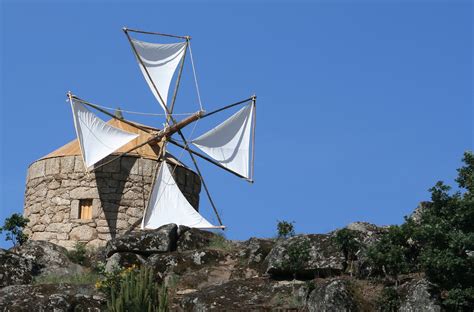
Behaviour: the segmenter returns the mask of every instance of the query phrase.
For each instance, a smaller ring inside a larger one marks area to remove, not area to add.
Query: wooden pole
[[[115,119],[123,122],[148,133],[152,133],[151,132],[148,128],[149,127],[143,127],[135,123],[134,123],[122,118],[120,118],[101,108],[91,103],[81,99],[76,96],[67,94],[69,95],[67,96],[71,96],[71,98],[83,104],[91,107]]]
[[[256,96],[255,94],[252,98],[252,103],[254,112],[253,117],[252,124],[253,122],[252,137],[252,148],[251,167],[251,176],[252,182],[254,179],[254,170],[255,150],[255,143],[256,123]]]
[[[147,34],[163,36],[168,37],[170,37],[184,39],[188,40],[192,38],[189,36],[182,36],[167,34],[155,32],[145,31],[140,30],[132,29],[125,27],[123,27],[124,32],[125,31],[129,31],[137,33]]]
[[[174,91],[171,104],[170,107],[170,112],[172,115],[174,107],[178,91],[180,83],[182,73],[184,65],[186,54],[188,48],[189,40],[186,40],[186,45],[184,53],[180,63],[180,68],[178,74]],[[169,121],[169,120],[170,119],[166,120]]]
[[[160,131],[152,136],[151,138],[144,142],[135,146],[124,152],[122,152],[118,155],[104,163],[101,164],[95,167],[93,170],[96,170],[112,162],[126,154],[127,154],[147,144],[151,144],[155,143],[159,141],[164,137],[168,138],[173,134],[177,132],[182,128],[186,126],[200,118],[202,112],[196,112],[196,113],[177,123]]]
[[[89,176],[89,170],[87,166],[85,161],[83,149],[81,144],[78,144],[81,152],[81,157],[83,161],[84,166],[86,171],[87,176]],[[68,90],[67,94],[70,104],[73,115],[74,115],[73,102],[73,95],[70,90],[69,92]],[[77,127],[76,120],[77,119],[73,117],[73,121],[75,126],[76,136],[79,137],[79,133]]]
[[[136,49],[135,45],[134,45],[130,36],[127,31],[130,29],[124,28],[123,29],[123,30],[128,39],[134,53],[138,60],[140,64],[143,68],[148,78],[157,94],[158,95],[163,107],[165,108],[167,114],[170,115],[170,113],[166,105],[166,103],[163,99],[156,86],[141,58]]]
[[[201,117],[203,118],[208,117],[214,114],[219,112],[230,108],[236,106],[250,101],[253,100],[253,97],[250,97],[250,98],[231,104],[230,104],[221,108],[205,114]]]
[[[167,140],[174,145],[179,147],[209,162],[231,173],[240,178],[244,179],[249,182],[253,184],[253,181],[244,176],[237,173],[223,166],[214,160],[183,145],[177,142],[170,138],[170,139]]]

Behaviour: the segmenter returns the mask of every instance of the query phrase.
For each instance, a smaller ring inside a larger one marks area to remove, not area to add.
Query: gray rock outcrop
[[[8,286],[10,285],[27,284],[32,281],[33,275],[34,263],[29,259],[15,253],[6,250],[0,249],[0,287]]]
[[[435,286],[429,282],[425,279],[420,280],[416,280],[409,282],[405,285],[402,286],[402,292],[406,293],[405,298],[402,298],[402,303],[399,309],[399,312],[415,312],[419,311],[430,312],[438,312],[443,311],[437,299],[432,294],[432,290]]]
[[[179,238],[177,241],[177,249],[179,252],[204,248],[208,246],[216,235],[215,233],[194,228],[190,228],[183,226],[179,226]]]
[[[28,259],[34,263],[36,271],[34,275],[66,275],[83,273],[86,270],[81,266],[72,262],[68,257],[66,248],[57,245],[46,241],[41,241],[29,240],[21,246],[20,246],[11,250],[21,256]]]
[[[167,224],[155,230],[145,230],[136,232],[132,232],[119,237],[108,242],[106,246],[106,254],[108,258],[117,252],[130,252],[145,255],[150,255],[156,253],[170,252],[176,249],[177,238],[177,230],[178,228],[176,224]]]
[[[106,272],[112,272],[123,267],[129,267],[134,265],[139,266],[145,263],[146,259],[142,256],[138,254],[129,252],[117,252],[107,259],[105,268]]]
[[[307,302],[307,307],[309,312],[331,312],[335,311],[340,312],[353,312],[358,311],[357,306],[350,291],[349,292],[347,282],[341,279],[333,279],[335,280],[330,280],[322,284],[317,285],[310,295]]]
[[[95,312],[104,311],[106,307],[106,299],[90,285],[61,285],[45,284],[43,285],[16,285],[5,287],[0,289],[0,311],[11,312],[31,312],[35,311],[42,312],[50,311],[59,312],[74,311]]]
[[[341,274],[344,267],[344,256],[335,244],[330,235],[320,234],[310,234],[308,235],[299,235],[283,240],[279,240],[272,249],[265,260],[267,264],[266,272],[272,276],[297,276],[309,278],[318,276],[322,277]],[[303,250],[299,250],[305,245],[309,248],[308,253],[308,259],[298,267],[294,267],[291,263],[295,260],[300,258],[297,253],[303,253]],[[291,259],[291,254],[295,259]]]

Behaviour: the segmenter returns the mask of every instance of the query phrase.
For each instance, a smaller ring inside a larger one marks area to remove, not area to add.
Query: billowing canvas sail
[[[179,225],[183,225],[196,228],[216,228],[197,212],[190,204],[181,192],[173,178],[166,162],[162,162],[155,180],[154,186],[149,200],[145,215],[142,220],[142,229],[154,229],[166,224],[173,223]]]
[[[254,110],[254,105],[250,104],[240,110],[222,123],[216,127],[197,138],[192,141],[194,145],[210,156],[223,166],[249,179],[251,178],[250,167],[251,136]]]
[[[102,159],[106,157],[118,149],[136,138],[139,134],[130,133],[109,125],[99,118],[85,107],[82,103],[72,100],[71,104],[76,131],[86,168],[89,168]]]
[[[176,69],[184,54],[186,47],[186,43],[164,44],[150,43],[132,39],[132,43],[134,46],[137,53],[144,65],[144,68],[139,61],[139,66],[149,86],[157,100],[166,112],[166,108],[169,88],[171,81]],[[151,82],[146,72],[147,70],[152,80]],[[158,95],[153,85],[155,85],[159,93]],[[159,94],[164,102],[162,104]]]

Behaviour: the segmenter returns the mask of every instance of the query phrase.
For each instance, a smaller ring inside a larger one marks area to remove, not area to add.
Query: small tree
[[[286,221],[282,220],[284,221],[278,221],[277,226],[278,238],[287,238],[295,235],[294,224],[294,222],[290,222]]]
[[[289,271],[293,274],[293,278],[297,278],[297,273],[303,271],[306,263],[310,258],[311,245],[309,240],[305,238],[301,238],[290,242],[286,249],[287,255],[282,263],[282,267]]]
[[[352,276],[353,262],[356,258],[356,254],[360,247],[360,243],[357,240],[357,236],[354,231],[344,228],[336,232],[334,239],[335,242],[338,246],[343,254],[345,261],[344,266],[344,270],[346,270],[349,262],[350,264],[350,272]]]
[[[3,227],[0,227],[0,233],[6,230],[6,241],[12,241],[14,247],[21,245],[27,241],[29,235],[23,234],[23,229],[29,221],[29,219],[24,217],[21,214],[15,213],[8,218],[6,218]]]
[[[410,267],[406,255],[408,253],[407,242],[404,237],[402,230],[399,226],[390,226],[387,233],[384,234],[378,242],[368,248],[367,254],[372,267],[374,269],[374,273],[378,274],[382,274],[388,277],[393,277],[398,285],[398,278],[399,274],[406,273],[409,271]]]

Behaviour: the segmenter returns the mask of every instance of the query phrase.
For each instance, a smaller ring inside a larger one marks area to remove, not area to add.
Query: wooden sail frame
[[[147,144],[161,140],[163,142],[162,153],[162,158],[165,153],[166,142],[169,142],[187,151],[204,188],[207,196],[220,225],[211,227],[217,229],[225,229],[214,202],[196,160],[195,155],[253,184],[255,149],[256,98],[255,94],[249,98],[223,107],[207,113],[201,110],[188,117],[178,122],[172,114],[180,85],[181,77],[184,66],[186,54],[188,49],[191,37],[189,36],[180,36],[154,32],[143,31],[124,27],[123,30],[131,46],[134,53],[147,76],[154,90],[158,96],[165,109],[166,115],[166,128],[161,130],[152,127],[140,125],[122,118],[120,118],[96,105],[81,99],[68,92],[68,98],[72,104],[73,99],[74,100],[93,108],[113,118],[121,121],[152,135],[150,139],[137,145],[130,149],[115,156],[111,159],[96,166],[93,170],[96,170]],[[181,129],[193,122],[201,118],[208,117],[213,114],[250,101],[254,109],[252,124],[252,134],[251,147],[252,149],[250,178],[245,177],[223,166],[214,160],[191,149],[188,142]],[[130,35],[128,32],[132,32],[146,34],[177,38],[186,40],[184,52],[179,65],[178,75],[176,80],[170,107],[167,106],[165,102],[143,61],[138,53]],[[172,139],[171,135],[177,132],[185,145],[180,144]],[[159,170],[159,166],[157,166],[155,171]],[[167,162],[162,161],[162,164]]]
[[[123,28],[123,30],[128,39],[134,53],[144,70],[152,84],[153,87],[162,102],[167,114],[167,119],[171,120],[175,124],[177,123],[175,119],[172,115],[163,98],[151,77],[147,69],[137,51],[132,41],[127,28]],[[203,177],[194,155],[188,151],[188,155],[189,154],[203,186],[213,209],[220,225],[223,226],[223,224],[216,207],[214,202],[211,196],[206,183]],[[184,135],[179,128],[178,133],[185,144],[185,146],[189,148],[189,145]],[[153,33],[153,35],[164,35],[157,33]],[[187,37],[185,38],[187,41],[191,38]],[[185,48],[187,49],[188,44]],[[181,79],[180,75],[178,78]]]

